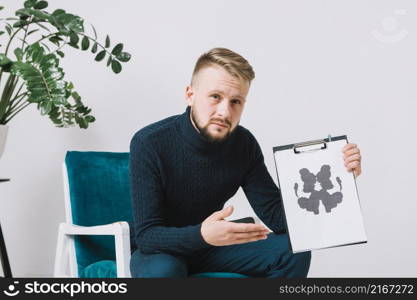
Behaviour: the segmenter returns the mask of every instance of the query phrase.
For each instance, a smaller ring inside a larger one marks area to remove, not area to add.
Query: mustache
[[[232,125],[230,121],[226,119],[222,120],[224,119],[213,118],[215,119],[211,119],[210,122],[210,123],[213,122],[221,124],[225,124],[229,126],[230,128],[231,126]]]

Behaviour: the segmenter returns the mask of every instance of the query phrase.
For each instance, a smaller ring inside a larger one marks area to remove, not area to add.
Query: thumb
[[[233,213],[234,208],[233,206],[229,206],[225,208],[220,211],[218,211],[218,213],[215,218],[216,220],[220,220],[225,218],[229,216]]]

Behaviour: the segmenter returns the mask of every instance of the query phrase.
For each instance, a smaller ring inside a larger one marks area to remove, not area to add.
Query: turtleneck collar
[[[191,113],[191,107],[187,105],[186,111],[180,115],[177,121],[178,125],[179,132],[184,139],[190,144],[199,150],[206,152],[215,151],[219,151],[225,149],[230,143],[235,134],[237,127],[226,140],[216,143],[210,141],[205,137],[199,133],[192,123],[190,115]]]

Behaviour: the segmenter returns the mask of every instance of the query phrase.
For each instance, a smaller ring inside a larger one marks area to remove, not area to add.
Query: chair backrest
[[[77,225],[86,226],[103,225],[119,221],[125,221],[129,223],[131,238],[133,234],[129,176],[129,153],[103,152],[89,151],[85,152],[75,151],[67,151],[64,166],[64,186],[66,190],[66,210],[67,222]],[[98,261],[115,259],[115,251],[114,236],[75,236],[74,241],[78,273],[78,277],[83,277],[83,271],[85,267]],[[131,249],[135,247],[132,237],[131,240]]]

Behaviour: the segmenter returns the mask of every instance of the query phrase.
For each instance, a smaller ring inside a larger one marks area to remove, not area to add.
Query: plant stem
[[[45,36],[44,36],[38,40],[32,43],[33,44],[37,43],[56,34],[60,32],[59,31],[57,32],[56,32],[49,34]]]
[[[91,37],[84,34],[84,33],[80,33],[78,34],[88,38],[89,39],[93,41],[99,45],[97,46],[99,46],[104,50],[110,55],[114,57],[114,56],[111,52],[107,51],[107,49],[101,44],[96,40]]]
[[[14,32],[10,37],[6,47],[4,55],[7,56],[8,50],[11,43],[11,42],[15,36],[22,28],[20,28]],[[0,72],[0,83],[1,81],[2,76],[3,72],[3,69],[1,69]]]
[[[14,36],[23,28],[20,28],[14,32],[11,36],[6,47],[5,54],[7,57],[8,50],[12,40],[13,40]]]
[[[29,102],[27,103],[18,110],[16,111],[6,119],[4,124],[6,124],[15,116],[21,111],[32,103]]]
[[[24,101],[24,99],[27,95],[27,93],[22,93],[22,94],[13,98],[13,102],[16,101],[16,103],[14,103],[11,105],[9,105],[9,107],[6,112],[5,115],[8,115],[13,112],[13,111],[18,105]],[[11,101],[10,103],[12,103]]]
[[[18,96],[25,83],[26,82],[22,82],[22,83],[19,88],[15,95],[15,96],[12,100],[13,102],[15,98],[16,99]]]
[[[22,41],[22,45],[21,48],[25,47],[24,46],[25,41],[26,39],[29,26],[30,25],[32,20],[33,20],[32,16],[28,24],[26,25],[24,37]]]
[[[54,53],[58,51],[66,45],[68,44],[68,42],[64,42],[63,44],[52,52],[50,53]]]
[[[9,115],[13,113],[17,110],[21,108],[20,107],[24,106],[24,105],[25,100],[23,96],[19,101],[19,102],[15,104],[13,108],[10,109],[6,115]]]
[[[6,117],[5,113],[7,109],[17,81],[15,83],[16,76],[11,74],[10,74],[3,89],[2,96],[0,100],[0,120],[2,120]]]

